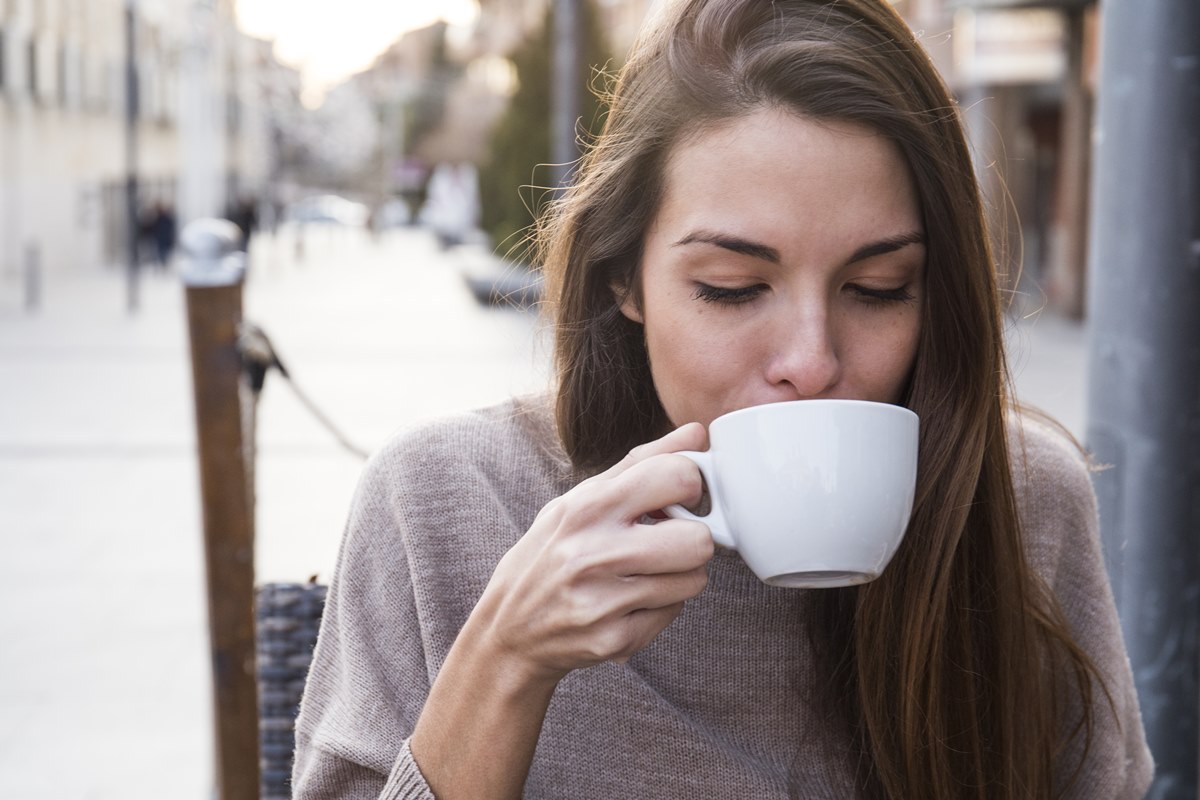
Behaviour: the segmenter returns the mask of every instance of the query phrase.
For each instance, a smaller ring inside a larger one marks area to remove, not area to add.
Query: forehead
[[[672,149],[664,168],[664,192],[652,229],[710,227],[755,238],[781,248],[820,239],[830,240],[855,239],[885,229],[922,230],[919,206],[910,171],[897,145],[868,127],[843,122],[816,120],[779,109],[763,109],[705,128],[683,139]]]

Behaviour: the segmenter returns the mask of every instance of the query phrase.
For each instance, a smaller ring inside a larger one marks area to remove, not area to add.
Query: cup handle
[[[671,517],[702,522],[707,525],[716,544],[731,549],[736,549],[731,530],[726,522],[716,490],[716,484],[710,452],[700,451],[681,451],[676,453],[687,458],[695,463],[702,473],[710,496],[711,508],[706,516],[696,515],[680,504],[671,504],[662,510]]]

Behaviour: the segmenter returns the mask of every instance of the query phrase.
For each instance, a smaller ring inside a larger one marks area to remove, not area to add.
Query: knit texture
[[[294,789],[296,800],[335,798],[433,798],[407,745],[434,677],[500,558],[528,528],[541,507],[578,481],[556,438],[548,399],[539,395],[424,425],[392,440],[367,465],[350,513],[297,726]],[[623,665],[607,663],[568,674],[553,696],[525,789],[525,797],[606,800],[613,798],[848,798],[854,796],[848,741],[822,714],[806,629],[811,591],[767,587],[754,576],[734,552],[719,550],[710,563],[708,587],[650,645]],[[1013,437],[1014,476],[1032,564],[1053,589],[1078,641],[1100,669],[1114,700],[1116,715],[1097,691],[1095,740],[1071,798],[1142,798],[1153,771],[1099,543],[1094,495],[1080,455],[1047,427],[1028,421]]]

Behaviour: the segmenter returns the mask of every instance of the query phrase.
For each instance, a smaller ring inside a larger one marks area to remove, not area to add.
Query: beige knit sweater
[[[396,438],[370,461],[353,503],[298,722],[294,798],[432,798],[406,745],[434,677],[501,556],[520,538],[544,504],[568,490],[575,480],[554,432],[546,398],[528,398],[424,426]],[[601,800],[617,798],[849,798],[855,795],[845,745],[814,705],[814,677],[805,632],[808,591],[767,587],[756,579],[735,553],[720,550],[710,563],[710,584],[659,637],[625,665],[605,664],[573,672],[561,682],[551,703],[526,785],[526,797]],[[1073,798],[1142,798],[1153,774],[1130,672],[1098,544],[1096,508],[1087,473],[1074,449],[1047,429],[1029,421],[1022,441],[1015,437],[1015,480],[1032,562],[1054,589],[1081,645],[1098,665],[1112,692],[1117,715],[1098,703],[1095,741]]]

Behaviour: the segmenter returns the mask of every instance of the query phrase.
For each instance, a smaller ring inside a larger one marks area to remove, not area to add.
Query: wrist
[[[503,697],[524,702],[541,695],[550,696],[567,671],[543,664],[531,657],[528,649],[517,646],[502,632],[498,616],[486,593],[464,625],[449,656],[456,656],[466,663],[476,665],[472,670]]]
[[[559,678],[547,674],[499,643],[485,623],[486,615],[472,613],[440,668],[410,741],[412,757],[436,796],[450,798],[520,798],[547,709]]]

